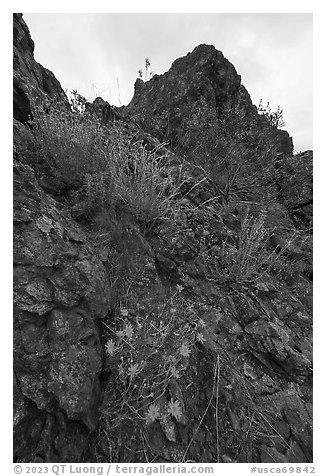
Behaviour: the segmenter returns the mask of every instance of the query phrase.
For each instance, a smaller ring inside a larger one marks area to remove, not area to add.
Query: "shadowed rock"
[[[23,123],[25,123],[29,120],[32,113],[32,105],[36,103],[44,104],[46,99],[54,99],[59,102],[65,107],[69,107],[69,102],[59,82],[55,77],[53,73],[35,61],[34,56],[34,44],[27,26],[20,13],[14,13],[13,18],[13,84],[13,104],[14,118]]]
[[[37,455],[48,461],[77,461],[81,457],[88,432],[96,429],[100,394],[98,378],[102,368],[102,350],[96,321],[107,314],[110,298],[110,291],[105,270],[88,244],[84,233],[72,219],[58,208],[57,204],[41,190],[30,167],[15,161],[14,169],[14,368],[16,379],[16,390],[15,437],[18,441],[15,451],[16,458],[31,462]],[[62,438],[69,438],[71,432],[75,435],[70,450],[62,443]]]

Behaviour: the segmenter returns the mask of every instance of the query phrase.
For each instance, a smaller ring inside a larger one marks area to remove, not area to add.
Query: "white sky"
[[[168,70],[175,59],[186,54],[200,43],[212,44],[228,58],[242,77],[242,82],[248,90],[254,103],[258,105],[260,98],[269,102],[274,110],[279,105],[284,109],[285,127],[293,138],[296,151],[312,148],[312,14],[298,13],[237,14],[203,13],[122,13],[73,13],[26,13],[24,17],[35,43],[35,56],[38,61],[53,72],[65,90],[75,89],[92,101],[97,95],[114,105],[128,104],[132,98],[134,83],[140,68],[144,68],[145,57],[150,58],[152,72],[160,74]]]

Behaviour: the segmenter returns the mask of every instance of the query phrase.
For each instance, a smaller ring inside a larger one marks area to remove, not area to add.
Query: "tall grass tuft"
[[[270,273],[274,274],[278,272],[282,267],[286,266],[286,253],[290,248],[296,237],[296,234],[291,235],[284,242],[282,246],[272,249],[270,244],[275,233],[275,229],[266,226],[266,213],[263,209],[257,217],[253,216],[246,213],[241,223],[240,230],[235,242],[232,244],[226,241],[217,250],[215,246],[210,250],[206,250],[204,257],[209,273],[209,279],[226,279],[237,283],[257,281]]]
[[[70,198],[73,197],[73,209],[81,214],[105,207],[123,206],[140,222],[150,222],[167,218],[175,206],[175,199],[184,180],[182,168],[170,165],[167,155],[157,154],[158,150],[149,151],[141,141],[122,123],[117,121],[106,127],[93,115],[76,111],[65,111],[51,107],[47,112],[40,108],[35,108],[32,124],[36,136],[39,154],[54,188],[57,193],[68,193]]]

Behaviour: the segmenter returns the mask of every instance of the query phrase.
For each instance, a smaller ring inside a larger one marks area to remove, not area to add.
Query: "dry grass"
[[[35,132],[38,148],[38,153],[46,167],[45,173],[52,181],[52,185],[58,194],[68,194],[73,203],[73,212],[81,214],[92,214],[102,208],[118,206],[123,207],[140,222],[151,222],[169,217],[176,205],[175,200],[184,181],[182,168],[170,165],[167,155],[157,154],[157,150],[149,151],[124,124],[116,122],[107,127],[102,126],[97,118],[90,114],[50,108],[47,112],[40,108],[35,108],[33,120],[31,124]]]
[[[224,279],[238,283],[249,282],[256,281],[271,273],[279,272],[279,268],[287,265],[287,261],[283,259],[287,251],[296,238],[295,234],[289,235],[288,239],[284,241],[282,247],[271,249],[270,242],[276,230],[265,225],[266,212],[261,211],[258,217],[246,213],[242,221],[238,235],[234,238],[233,243],[226,241],[219,247],[213,246],[206,249],[203,254],[207,269],[207,278],[210,280]]]

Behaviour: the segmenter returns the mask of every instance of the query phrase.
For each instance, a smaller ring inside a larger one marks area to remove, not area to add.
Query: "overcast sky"
[[[53,72],[65,90],[76,89],[91,101],[98,95],[115,105],[128,104],[132,98],[134,83],[140,69],[145,68],[145,58],[149,58],[153,74],[161,74],[168,70],[175,59],[185,55],[200,43],[213,44],[235,67],[250,95],[254,104],[258,105],[260,98],[269,102],[273,109],[280,105],[284,111],[285,127],[293,138],[296,152],[312,148],[312,14],[284,13],[251,14],[185,13],[138,13],[123,14],[103,13],[78,14],[56,13],[25,13],[24,17],[35,43],[35,59]]]

